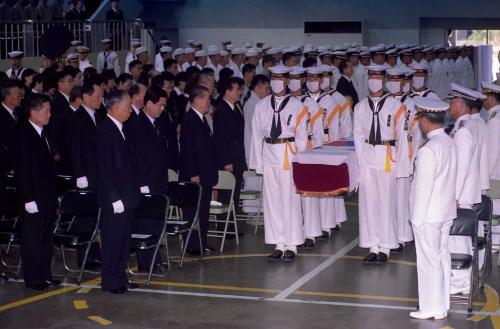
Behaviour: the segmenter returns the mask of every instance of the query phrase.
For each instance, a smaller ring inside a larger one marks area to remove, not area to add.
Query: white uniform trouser
[[[500,245],[500,226],[493,226],[491,231],[492,233],[492,244],[497,246]],[[500,215],[500,199],[493,199],[493,214],[496,215]]]
[[[263,172],[263,198],[265,241],[268,244],[276,244],[278,249],[284,248],[293,250],[296,246],[302,244],[304,240],[301,205],[300,196],[295,193],[295,188],[293,184],[292,171],[264,165]]]
[[[340,225],[347,220],[346,212],[345,208],[344,199],[342,196],[337,196],[339,197],[334,197],[334,207],[335,219],[336,225]]]
[[[397,192],[397,220],[396,224],[397,228],[397,237],[399,243],[405,243],[413,240],[413,234],[411,225],[410,220],[409,204],[410,184],[410,178],[396,178]]]
[[[413,230],[415,237],[415,242],[417,262],[418,286],[419,307],[420,311],[427,313],[443,313],[449,310],[450,306],[449,298],[451,261],[448,248],[449,230],[452,223],[428,223],[417,225],[413,225]]]
[[[322,235],[321,224],[320,211],[319,202],[319,198],[315,197],[301,197],[303,213],[304,237],[312,239]]]
[[[336,226],[335,213],[335,208],[334,210],[335,204],[334,199],[330,197],[319,198],[320,217],[321,221],[321,229],[324,231],[328,231]]]
[[[390,250],[398,247],[396,228],[396,179],[393,171],[387,173],[382,169],[360,167],[359,200],[359,214],[360,248],[370,248],[370,251],[375,253],[382,252],[389,256]]]
[[[261,191],[262,187],[262,177],[260,176],[244,176],[244,190],[259,191]],[[244,200],[242,210],[247,213],[255,213],[257,212],[260,200],[256,199],[257,200]]]

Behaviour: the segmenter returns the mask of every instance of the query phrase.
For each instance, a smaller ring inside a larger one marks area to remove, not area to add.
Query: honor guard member
[[[436,99],[440,99],[438,95],[433,91],[426,87],[427,79],[428,65],[419,63],[410,64],[410,68],[414,70],[415,72],[412,79],[411,88],[412,93],[411,97],[417,97],[415,96],[424,97],[430,97]]]
[[[488,140],[489,136],[488,131],[488,127],[485,121],[481,118],[480,113],[483,103],[486,98],[482,93],[474,90],[469,90],[469,92],[473,97],[475,99],[472,106],[471,115],[471,120],[476,126],[477,124],[477,129],[480,133],[480,148],[481,146],[480,154],[480,172],[481,186],[482,194],[486,194],[486,191],[490,189],[489,170],[489,145]]]
[[[423,138],[419,129],[417,117],[415,115],[415,111],[413,99],[409,96],[411,92],[403,92],[403,87],[405,76],[407,70],[399,68],[389,68],[386,72],[386,90],[391,94],[405,106],[405,111],[399,115],[404,115],[404,124],[399,126],[398,134],[400,138],[398,143],[397,152],[396,180],[397,190],[397,217],[396,224],[399,247],[390,251],[393,254],[401,253],[405,244],[414,240],[411,227],[410,218],[409,199],[411,179],[413,168],[413,162],[417,151],[422,143]]]
[[[298,127],[295,123],[303,108],[303,104],[287,93],[288,75],[291,69],[283,66],[275,66],[270,68],[271,75],[271,88],[273,93],[257,103],[252,125],[252,139],[250,161],[250,168],[255,169],[258,174],[263,174],[263,196],[265,239],[266,244],[275,244],[275,251],[268,257],[269,261],[292,261],[296,258],[297,246],[304,242],[300,196],[295,193],[291,169],[291,162],[293,155],[306,149],[307,139],[307,133],[306,122],[302,122]]]
[[[71,66],[79,70],[79,55],[75,53],[71,53],[69,54],[68,55],[66,60],[67,64],[67,65]]]
[[[457,151],[453,142],[443,129],[448,104],[439,100],[416,97],[415,102],[419,124],[428,141],[419,149],[415,162],[415,170],[411,190],[410,202],[411,206],[411,220],[414,233],[417,262],[418,288],[419,311],[410,312],[410,317],[420,319],[441,319],[445,318],[450,307],[450,300],[449,296],[451,263],[448,246],[449,232],[453,220],[457,215],[456,206],[455,189],[457,169]]]
[[[448,97],[450,100],[450,115],[456,121],[450,135],[457,148],[457,162],[456,199],[459,208],[468,209],[472,209],[472,206],[481,202],[480,159],[480,133],[477,126],[470,120],[471,107],[475,99],[473,95],[469,95],[468,90],[462,86],[452,83],[451,86],[451,91]],[[450,293],[455,294],[461,293],[468,294],[470,290],[470,277],[471,270],[451,270]],[[468,254],[472,254],[472,242],[469,237],[455,236],[450,236],[449,244],[450,252],[455,253]]]
[[[178,72],[184,72],[182,67],[185,62],[184,49],[182,48],[178,48],[173,51],[173,58],[177,61],[178,65]]]
[[[208,57],[207,52],[203,50],[200,50],[195,52],[195,60],[196,64],[195,65],[200,71],[204,69],[202,68],[205,68],[208,62]]]
[[[231,53],[231,60],[228,65],[227,67],[231,69],[233,71],[233,75],[238,77],[243,78],[243,75],[241,70],[245,60],[245,51],[247,51],[243,48],[234,48]]]
[[[192,48],[188,47],[183,50],[184,59],[184,63],[182,65],[182,71],[186,72],[188,68],[195,65],[196,64],[194,61],[194,56],[195,50]]]
[[[118,56],[116,52],[112,50],[112,40],[109,38],[101,39],[102,51],[98,53],[97,60],[97,64],[96,68],[99,74],[106,70],[114,70],[116,76],[120,76],[121,70],[119,64],[119,60]]]
[[[396,177],[395,173],[396,165],[395,161],[397,153],[397,134],[399,125],[404,124],[404,106],[390,94],[384,92],[385,72],[385,66],[375,65],[368,67],[368,78],[369,96],[356,105],[354,112],[354,142],[360,166],[359,189],[359,215],[360,247],[370,249],[370,253],[364,258],[363,263],[368,264],[384,264],[389,258],[390,250],[398,247],[396,228],[396,212],[397,208],[396,197]]]
[[[79,58],[79,68],[82,73],[84,72],[86,68],[91,67],[93,66],[88,58],[89,50],[91,50],[87,47],[83,46],[80,46],[76,49],[78,50]]]
[[[130,50],[127,55],[125,61],[125,67],[124,72],[126,73],[130,73],[129,69],[129,65],[132,61],[137,60],[136,50],[140,47],[142,46],[142,44],[140,40],[132,40],[131,42],[131,46]]]
[[[8,53],[9,59],[11,59],[12,65],[13,66],[6,71],[7,76],[11,79],[15,79],[20,80],[22,74],[25,69],[22,65],[22,61],[24,57],[24,52],[20,51],[13,51]]]
[[[159,49],[159,53],[155,55],[155,70],[161,73],[161,72],[165,71],[164,64],[165,60],[170,59],[172,59],[172,53],[173,49],[169,46],[163,46]]]

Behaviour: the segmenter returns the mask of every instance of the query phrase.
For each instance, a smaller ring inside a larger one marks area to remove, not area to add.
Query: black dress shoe
[[[93,271],[97,271],[100,270],[101,264],[99,262],[95,261],[91,261],[86,263],[85,268],[87,270]],[[79,265],[80,267],[82,266],[80,265]]]
[[[331,234],[329,233],[331,232],[326,231],[322,231],[322,235],[316,238],[317,239],[321,240],[325,240],[329,239]]]
[[[268,256],[268,261],[272,262],[276,262],[281,261],[281,260],[283,256],[283,251],[277,249],[275,250],[274,250],[272,254]]]
[[[124,290],[125,290],[125,291],[137,289],[139,288],[139,285],[135,283],[129,283],[124,286],[120,288]]]
[[[186,252],[188,255],[193,256],[200,256],[200,252],[201,253],[199,249],[187,249]]]
[[[285,250],[284,255],[283,253],[282,261],[285,262],[291,262],[295,261],[296,256],[295,252],[294,252],[290,250]]]
[[[333,232],[337,233],[340,232],[340,227],[341,226],[337,225],[332,229],[332,233]]]
[[[117,289],[113,289],[105,290],[103,291],[107,291],[113,294],[124,294],[128,291],[125,289],[127,288],[121,287]]]
[[[367,265],[371,265],[376,263],[377,259],[377,254],[370,252],[363,260],[363,264]]]
[[[44,291],[49,289],[49,285],[45,282],[41,283],[35,284],[26,284],[26,287],[35,290],[40,291]]]
[[[315,245],[315,241],[312,239],[306,238],[304,244],[302,245],[303,249],[310,250],[314,249]]]
[[[376,263],[376,264],[380,265],[381,264],[385,264],[388,260],[389,257],[384,253],[383,252],[379,252],[377,256]]]
[[[45,280],[45,283],[49,286],[59,286],[61,283],[61,281],[57,279],[54,279],[50,280]]]
[[[401,254],[403,252],[404,246],[404,245],[400,243],[398,248],[390,249],[390,254]]]

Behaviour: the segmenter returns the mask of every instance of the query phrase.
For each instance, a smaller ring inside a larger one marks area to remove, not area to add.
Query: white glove
[[[140,192],[143,194],[149,194],[150,192],[149,187],[147,186],[144,186],[140,187]]]
[[[121,200],[119,200],[117,201],[112,203],[114,213],[117,214],[123,213],[124,211],[124,206]]]
[[[30,202],[26,203],[25,204],[25,208],[26,212],[30,213],[31,214],[37,213],[38,211],[37,205],[35,201]]]
[[[81,177],[77,178],[76,183],[77,187],[81,189],[84,189],[88,187],[88,181],[86,176]]]

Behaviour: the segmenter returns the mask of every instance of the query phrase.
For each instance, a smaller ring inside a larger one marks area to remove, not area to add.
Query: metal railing
[[[40,40],[47,30],[56,25],[61,25],[66,27],[73,35],[75,40],[79,40],[93,51],[99,51],[100,47],[100,41],[105,38],[111,38],[113,41],[113,50],[129,50],[131,38],[140,38],[145,25],[140,19],[128,21],[58,21],[45,22],[35,21],[13,22],[0,22],[0,59],[4,59],[8,58],[7,54],[12,51],[17,50],[23,51],[26,57],[38,57],[42,55],[39,50]]]

